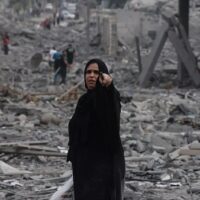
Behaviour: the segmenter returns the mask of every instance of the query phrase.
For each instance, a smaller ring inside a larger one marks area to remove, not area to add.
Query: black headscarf
[[[101,60],[97,58],[96,58],[89,60],[86,64],[84,71],[84,81],[85,79],[87,69],[89,66],[90,65],[96,63],[98,65],[99,71],[100,72],[104,73],[109,75],[109,72],[107,67],[105,63]],[[86,89],[87,87],[85,82],[85,84]],[[98,83],[97,84],[98,86]]]
[[[101,60],[97,58],[95,58],[90,60],[89,60],[86,65],[85,67],[84,74],[85,76],[86,72],[86,71],[89,65],[95,63],[98,65],[99,69],[100,72],[104,73],[109,74],[108,69],[105,63]]]

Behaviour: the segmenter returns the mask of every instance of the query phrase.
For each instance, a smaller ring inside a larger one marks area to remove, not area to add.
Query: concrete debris
[[[176,0],[169,1],[165,0],[138,1],[130,0],[123,9],[118,9],[116,13],[117,19],[116,24],[112,24],[116,32],[112,32],[117,40],[114,47],[116,55],[110,55],[108,49],[104,49],[101,39],[106,37],[99,35],[97,8],[91,11],[91,22],[86,22],[84,14],[86,10],[82,2],[78,7],[80,11],[79,19],[64,19],[49,28],[40,26],[41,22],[53,15],[51,10],[43,12],[35,0],[35,10],[30,13],[17,5],[15,9],[8,5],[10,1],[2,1],[0,8],[0,33],[8,32],[11,39],[8,56],[0,52],[0,154],[1,158],[0,165],[0,199],[17,200],[25,200],[30,199],[35,200],[62,199],[71,200],[73,195],[71,164],[66,162],[68,138],[68,123],[74,111],[79,96],[85,92],[83,73],[85,63],[91,58],[98,57],[104,60],[109,66],[111,74],[121,95],[121,103],[122,107],[120,128],[126,163],[125,200],[170,200],[174,199],[183,200],[188,199],[199,200],[200,162],[200,121],[199,117],[200,109],[200,90],[190,85],[185,88],[177,88],[177,67],[178,61],[176,52],[170,42],[166,42],[151,78],[149,88],[138,88],[138,77],[143,63],[149,54],[153,43],[157,38],[157,29],[162,27],[163,21],[160,15],[164,13],[168,16],[177,11],[178,7]],[[77,52],[73,66],[67,69],[66,84],[57,85],[53,83],[54,70],[48,63],[49,50],[54,46],[60,51],[64,50],[70,42],[74,45]],[[198,59],[200,53],[199,0],[191,1],[190,36],[191,45]],[[102,12],[102,22],[105,16],[107,11]],[[109,44],[113,48],[111,40]],[[135,38],[137,36],[137,46]],[[137,60],[141,58],[141,63]]]
[[[58,125],[62,122],[61,121],[58,117],[51,113],[46,113],[42,115],[40,121],[41,124],[47,124],[51,123],[57,125]]]
[[[24,170],[20,170],[9,165],[2,161],[0,161],[0,173],[2,173],[8,175],[20,174],[24,174],[31,173],[31,172]]]

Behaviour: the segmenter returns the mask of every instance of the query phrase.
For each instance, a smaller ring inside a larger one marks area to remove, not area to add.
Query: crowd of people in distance
[[[49,50],[48,57],[49,66],[53,69],[54,72],[53,81],[54,84],[65,84],[66,82],[66,78],[67,72],[73,65],[76,51],[72,44],[68,44],[67,48],[61,51],[58,50],[54,47],[53,47]],[[10,38],[7,32],[6,32],[2,35],[1,44],[1,49],[5,55],[8,55],[9,52]]]

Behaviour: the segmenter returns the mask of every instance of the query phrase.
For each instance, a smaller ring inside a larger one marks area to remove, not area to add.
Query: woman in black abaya
[[[74,114],[69,123],[69,144],[68,161],[71,161],[72,165],[74,184],[74,188],[75,200],[122,200],[125,170],[125,166],[124,155],[119,132],[120,126],[120,111],[121,107],[120,102],[120,97],[119,93],[114,86],[112,79],[104,62],[99,59],[91,59],[86,65],[84,75],[85,84],[87,91],[79,100]]]

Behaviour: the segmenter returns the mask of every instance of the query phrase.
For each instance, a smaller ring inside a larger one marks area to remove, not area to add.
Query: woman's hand
[[[109,75],[104,73],[100,73],[99,80],[100,84],[105,87],[108,87],[112,82],[112,77]]]

